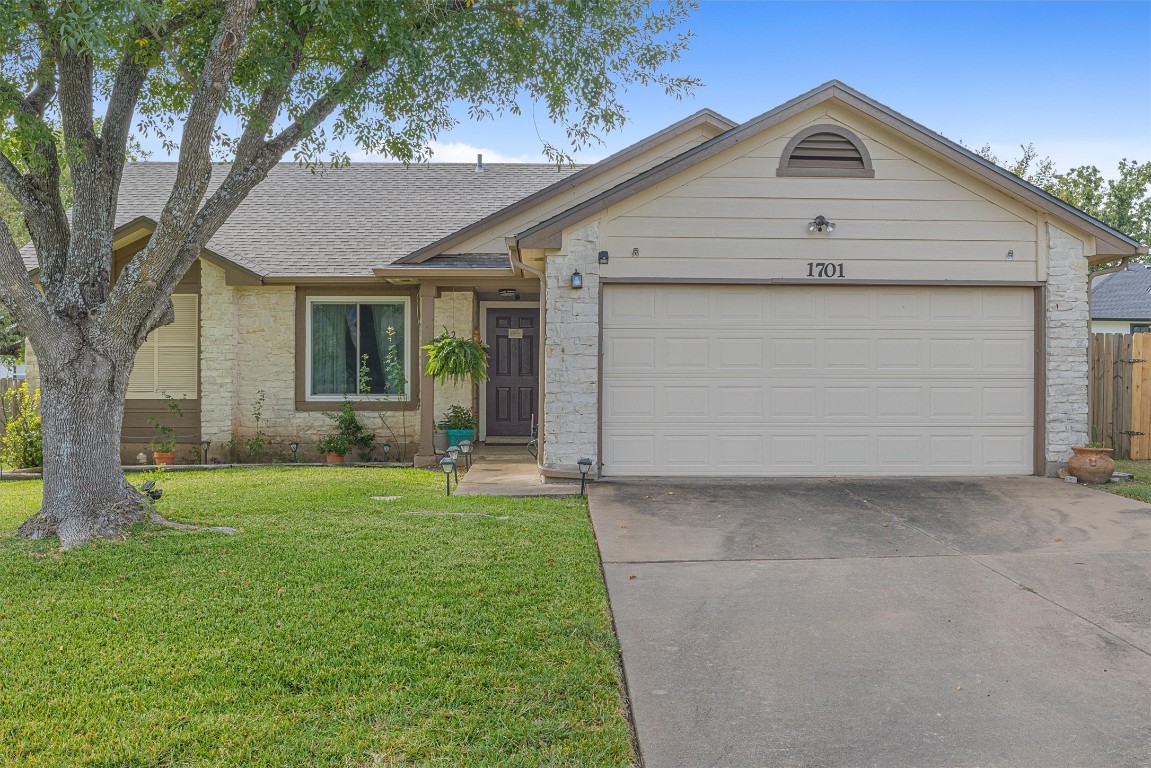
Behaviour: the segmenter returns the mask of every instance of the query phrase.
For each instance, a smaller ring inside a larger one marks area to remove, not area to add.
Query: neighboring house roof
[[[832,80],[632,178],[555,216],[523,231],[518,236],[519,246],[533,248],[559,248],[563,229],[600,212],[609,207],[673,176],[823,102],[833,99],[852,107],[910,138],[914,139],[1036,207],[1074,224],[1096,238],[1098,255],[1123,256],[1147,251],[1140,243],[967,149],[836,80]]]
[[[405,166],[397,163],[356,163],[348,167],[315,173],[296,164],[278,164],[250,194],[206,246],[210,251],[261,277],[371,277],[373,268],[390,263],[575,173],[575,169],[559,169],[553,164],[485,164],[479,173],[474,164],[434,163]],[[126,164],[118,202],[117,230],[157,219],[174,183],[176,163],[139,162]],[[228,166],[214,166],[212,190],[225,178]],[[34,250],[28,245],[23,254],[30,269],[36,266]]]
[[[1093,320],[1151,320],[1151,264],[1131,264],[1124,270],[1098,277],[1093,281],[1091,297],[1091,315]]]

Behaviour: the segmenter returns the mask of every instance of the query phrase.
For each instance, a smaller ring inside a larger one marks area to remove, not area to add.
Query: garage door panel
[[[895,386],[858,376],[845,376],[818,382],[802,379],[742,377],[678,378],[676,383],[657,381],[639,385],[631,379],[604,379],[604,420],[612,425],[655,421],[714,422],[737,422],[750,420],[766,429],[775,424],[799,423],[830,426],[845,422],[865,422],[879,424],[902,424],[994,426],[999,425],[1030,426],[1032,418],[1033,381],[989,383],[975,379],[966,381],[956,378],[946,383],[926,378],[902,377]]]
[[[919,287],[701,286],[607,286],[604,291],[603,448],[604,474],[815,475],[1030,473],[1032,467],[1034,379],[1033,291],[1026,289]]]

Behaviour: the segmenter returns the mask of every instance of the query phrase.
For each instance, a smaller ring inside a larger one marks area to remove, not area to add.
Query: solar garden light
[[[464,440],[459,443],[459,449],[464,458],[466,466],[470,468],[474,446],[471,440]]]
[[[212,440],[208,439],[201,440],[202,456],[202,464],[208,464],[209,460],[208,456]]]
[[[383,455],[383,460],[386,464],[389,460],[389,457],[392,447],[390,443],[384,442],[381,447]]]
[[[293,463],[298,463],[298,454],[299,444],[297,441],[293,441],[288,444],[293,457]]]
[[[578,460],[577,465],[581,475],[580,495],[586,495],[586,483],[587,475],[591,468],[592,464],[592,459],[584,457]]]
[[[447,448],[446,452],[451,460],[453,464],[456,485],[458,485],[458,467],[457,462],[460,452],[460,447],[456,445],[452,445]]]
[[[450,496],[452,474],[455,468],[455,461],[447,456],[439,460],[439,465],[445,476],[446,486],[446,495]]]

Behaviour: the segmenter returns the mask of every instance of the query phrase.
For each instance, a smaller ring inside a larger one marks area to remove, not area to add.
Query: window
[[[157,399],[169,395],[177,399],[183,398],[194,399],[198,398],[198,296],[194,294],[178,294],[172,296],[174,319],[172,323],[155,329],[137,352],[129,379],[127,395],[128,399]]]
[[[335,297],[331,298],[309,298],[307,324],[307,399],[312,400],[340,400],[346,395],[351,398],[406,399],[410,393],[407,349],[409,320],[409,302],[408,298]]]
[[[1151,333],[1151,324],[1133,324],[1131,327],[1131,334],[1142,333]]]
[[[870,178],[875,176],[869,153],[861,140],[848,130],[840,126],[828,124],[811,126],[800,131],[785,147],[777,173],[778,176],[862,177]]]

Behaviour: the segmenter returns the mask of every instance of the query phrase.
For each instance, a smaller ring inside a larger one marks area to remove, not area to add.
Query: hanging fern
[[[470,338],[456,336],[445,329],[444,333],[434,338],[421,348],[428,353],[426,373],[434,378],[437,383],[454,382],[469,380],[479,383],[485,381],[488,376],[488,345]]]

